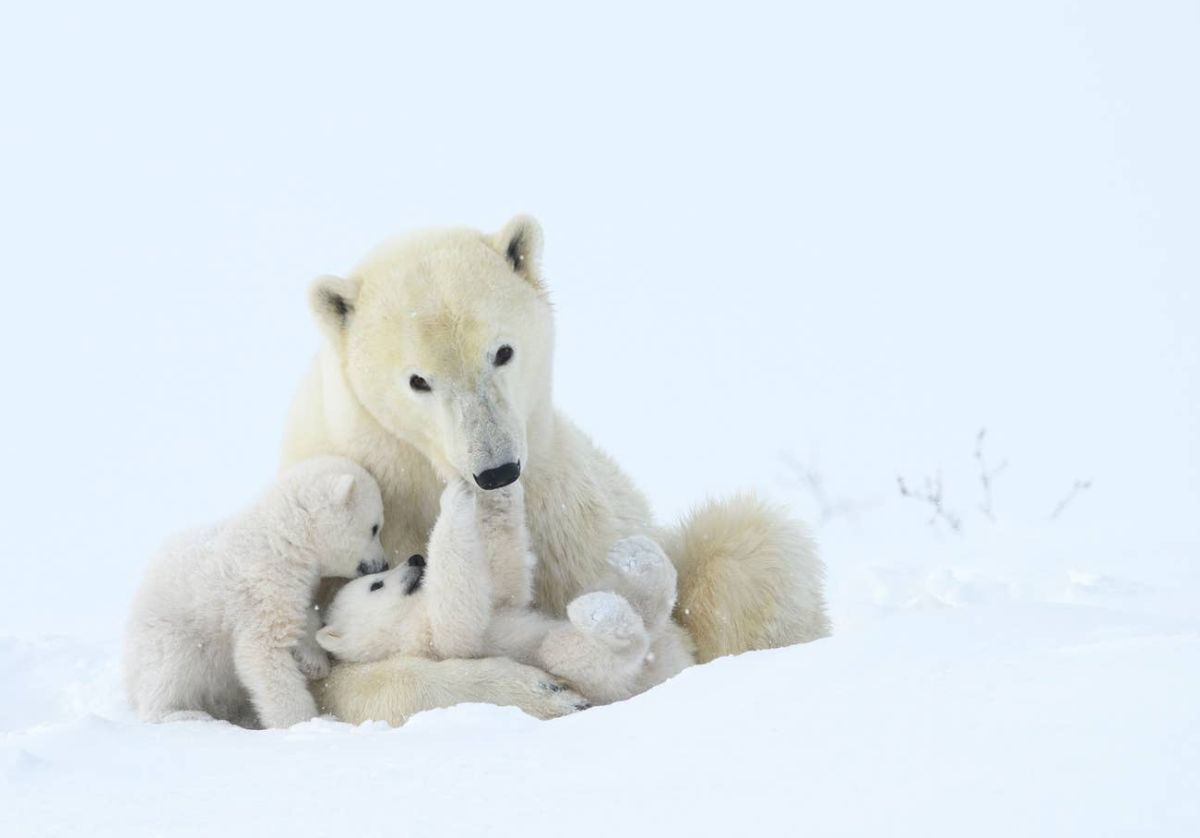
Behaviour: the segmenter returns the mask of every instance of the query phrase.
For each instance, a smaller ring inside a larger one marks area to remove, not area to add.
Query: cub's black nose
[[[422,568],[426,566],[426,561],[424,557],[418,554],[411,555],[407,561],[408,566],[413,567],[420,567]]]
[[[519,478],[521,471],[520,462],[510,462],[497,467],[486,470],[473,476],[476,482],[483,490],[492,490],[506,486],[514,482]]]
[[[421,588],[425,572],[425,563],[423,557],[415,555],[409,559],[410,569],[405,573],[404,578],[405,587],[404,590],[404,595],[411,595]],[[419,563],[414,563],[414,559],[419,561]]]
[[[378,559],[374,560],[364,560],[359,562],[356,569],[359,576],[367,575],[377,573],[388,570],[388,562],[384,559]]]

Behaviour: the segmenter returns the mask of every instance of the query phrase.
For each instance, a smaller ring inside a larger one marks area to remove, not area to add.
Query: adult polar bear
[[[456,474],[486,490],[523,480],[530,535],[539,562],[535,584],[536,605],[560,617],[571,599],[590,588],[606,572],[609,546],[628,535],[650,534],[658,538],[678,570],[679,594],[674,618],[690,632],[700,663],[727,654],[809,641],[828,634],[820,563],[803,528],[749,494],[704,504],[676,529],[659,529],[652,522],[647,502],[619,467],[551,404],[553,316],[540,269],[542,232],[534,219],[518,215],[493,236],[466,229],[435,230],[399,238],[380,247],[349,278],[321,277],[310,288],[310,303],[326,340],[293,403],[284,445],[284,466],[320,454],[339,454],[361,463],[379,480],[385,501],[384,545],[394,560],[425,551],[446,474]],[[496,662],[393,659],[375,664],[341,665],[323,686],[326,707],[347,720],[384,719],[397,724],[418,710],[478,699],[521,706],[541,716],[565,710],[545,704],[536,670]]]

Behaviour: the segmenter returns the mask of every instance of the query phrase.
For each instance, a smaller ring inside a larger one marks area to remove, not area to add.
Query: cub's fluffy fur
[[[377,482],[359,465],[337,457],[311,459],[289,469],[248,510],[222,523],[178,536],[154,559],[135,598],[128,628],[124,665],[128,695],[139,717],[149,721],[217,717],[247,726],[286,727],[314,717],[318,712],[305,678],[328,675],[329,660],[312,638],[318,623],[311,603],[321,576],[348,577],[387,569],[381,538],[383,506]]]
[[[358,579],[342,587],[327,614],[326,626],[316,635],[318,643],[341,660],[361,664],[397,655],[460,658],[503,656],[541,668],[569,682],[593,704],[624,699],[667,679],[694,661],[686,633],[669,619],[675,598],[676,573],[669,559],[649,537],[634,537],[615,543],[609,555],[610,572],[598,589],[571,600],[565,621],[531,610],[533,561],[524,531],[524,510],[519,485],[482,493],[454,480],[442,494],[440,515],[431,536],[428,562],[417,554],[392,571]]]

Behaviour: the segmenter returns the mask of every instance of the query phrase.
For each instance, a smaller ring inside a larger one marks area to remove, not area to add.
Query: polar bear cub
[[[508,657],[569,681],[589,701],[599,704],[627,698],[666,680],[694,662],[690,639],[670,618],[676,595],[676,571],[665,553],[649,538],[635,537],[616,542],[609,554],[610,573],[598,586],[569,602],[565,621],[531,610],[534,559],[529,550],[520,484],[482,493],[454,479],[441,495],[441,512],[430,538],[427,560],[417,554],[390,572],[359,578],[343,586],[326,612],[325,625],[315,636],[319,645],[342,661],[364,663],[396,655],[445,658]]]
[[[380,540],[383,506],[378,484],[361,466],[342,458],[321,456],[290,467],[247,511],[214,526],[185,533],[168,543],[153,561],[134,600],[127,636],[124,665],[127,692],[137,714],[146,721],[161,721],[216,717],[247,726],[286,727],[318,715],[305,678],[328,675],[329,659],[312,638],[320,623],[311,603],[322,576],[348,577],[385,570],[388,566]]]

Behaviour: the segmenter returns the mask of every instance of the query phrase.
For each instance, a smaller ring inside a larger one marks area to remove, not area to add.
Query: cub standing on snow
[[[676,571],[666,554],[648,537],[632,537],[616,542],[609,552],[610,572],[593,590],[569,602],[565,621],[531,610],[533,561],[529,545],[520,485],[480,494],[462,481],[452,480],[441,496],[441,512],[430,537],[428,562],[417,554],[391,572],[358,579],[342,587],[326,614],[326,625],[315,635],[319,644],[344,662],[364,664],[395,655],[433,657],[439,659],[505,656],[568,680],[589,702],[606,703],[627,698],[669,678],[694,662],[690,637],[669,618],[676,597]],[[340,716],[334,689],[328,709]]]
[[[312,638],[319,624],[311,601],[322,576],[350,577],[388,569],[380,538],[383,508],[378,484],[363,468],[345,458],[323,457],[305,461],[285,471],[251,509],[218,525],[185,533],[167,544],[151,566],[134,601],[126,642],[125,673],[128,694],[138,715],[149,722],[217,717],[248,726],[285,727],[313,718],[318,712],[305,678],[328,675],[329,660]]]

